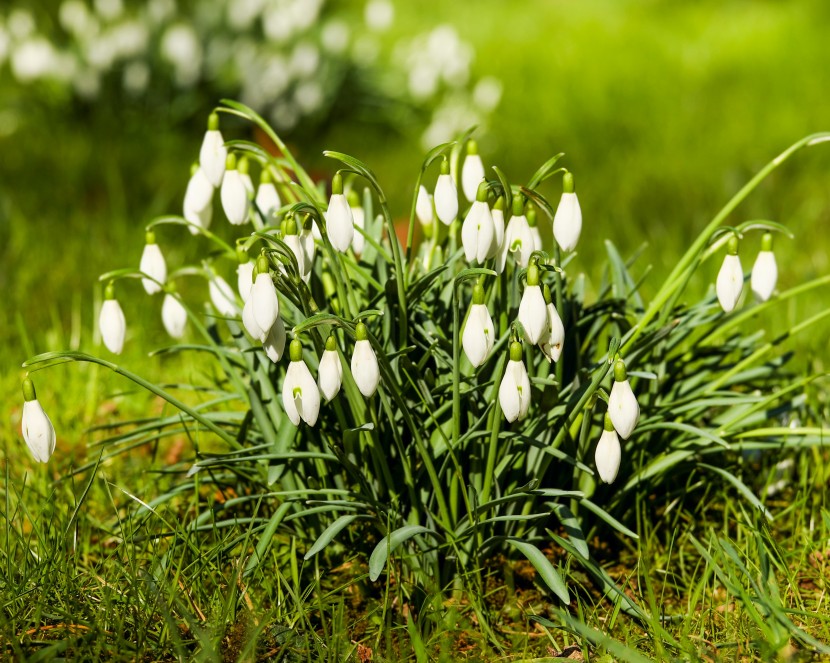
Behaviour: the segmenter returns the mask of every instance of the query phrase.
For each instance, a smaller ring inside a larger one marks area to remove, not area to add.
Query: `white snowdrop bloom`
[[[638,403],[628,380],[625,365],[622,360],[616,360],[614,368],[614,384],[609,395],[608,408],[608,413],[615,429],[623,439],[628,439],[638,423],[640,411]]]
[[[561,355],[565,338],[565,332],[563,323],[553,303],[549,301],[550,297],[548,286],[545,286],[545,298],[548,302],[546,307],[548,324],[546,330],[543,334],[538,343],[540,348],[545,355],[549,363],[558,361]]]
[[[155,239],[155,234],[151,231],[146,232],[146,243],[140,261],[139,270],[151,278],[142,278],[142,284],[147,294],[152,295],[160,292],[167,277],[167,271],[166,262],[162,253]]]
[[[536,212],[532,207],[527,210],[526,217],[531,235],[533,239],[533,251],[541,251],[543,247],[541,235],[536,222]]]
[[[354,236],[354,222],[351,209],[343,192],[341,175],[337,172],[332,181],[332,193],[325,216],[327,233],[332,246],[337,250],[344,253],[349,249]]]
[[[487,193],[485,186],[481,186],[478,191],[477,198],[473,203],[462,225],[461,239],[467,261],[482,263],[493,254],[493,248],[496,242],[494,223],[490,209],[486,201]]]
[[[765,233],[762,239],[762,247],[753,266],[751,274],[751,288],[756,297],[761,301],[767,301],[771,296],[775,288],[777,281],[778,272],[776,260],[772,248],[772,235],[769,233]]]
[[[563,192],[554,217],[553,226],[553,234],[562,251],[573,251],[576,246],[580,236],[582,225],[582,217],[581,210],[574,187],[573,175],[568,172],[563,176]]]
[[[265,342],[266,339],[270,330],[263,330],[256,321],[253,310],[253,300],[249,296],[243,307],[242,314],[242,318],[243,326],[250,336],[261,343]]]
[[[237,288],[243,302],[247,302],[253,283],[254,262],[250,260],[247,260],[247,256],[245,256],[245,261],[239,263],[237,269]]]
[[[528,375],[522,359],[522,345],[518,342],[512,342],[510,348],[510,359],[507,364],[504,376],[499,388],[499,402],[502,410],[508,422],[520,420],[527,414],[530,402],[530,384]]]
[[[306,275],[310,278],[310,274],[312,270],[316,252],[314,229],[316,228],[316,223],[307,219],[303,224],[303,228],[300,232],[300,242],[303,250],[304,258],[304,266],[306,271]]]
[[[729,241],[726,255],[717,277],[716,284],[716,291],[718,300],[723,310],[728,313],[734,309],[742,292],[743,284],[743,272],[740,260],[737,254],[738,246],[737,237],[732,237]]]
[[[425,226],[430,226],[433,222],[434,218],[433,211],[433,201],[425,186],[420,185],[416,201],[416,216],[421,224]]]
[[[356,341],[351,361],[351,371],[354,379],[361,393],[368,398],[374,394],[378,387],[380,376],[377,358],[369,340],[365,324],[361,322],[356,326],[355,337]]]
[[[261,174],[259,186],[257,190],[255,201],[256,206],[265,217],[266,223],[273,221],[277,213],[281,206],[281,201],[278,192],[268,169],[264,168]]]
[[[208,120],[208,129],[203,139],[200,150],[199,163],[202,170],[214,188],[218,188],[222,183],[228,155],[221,132],[219,130],[219,119],[217,113],[212,113]]]
[[[487,359],[495,343],[495,331],[492,319],[484,302],[484,289],[480,283],[476,283],[473,290],[473,296],[469,314],[462,335],[462,347],[466,356],[472,365],[477,368]]]
[[[310,275],[310,267],[306,270],[305,259],[305,252],[300,237],[298,233],[295,218],[289,217],[285,224],[285,233],[283,240],[294,256],[297,263],[298,273],[303,280],[307,282]]]
[[[235,155],[231,154],[227,157],[225,170],[220,189],[220,197],[224,212],[230,223],[234,225],[241,225],[248,222],[249,206],[250,205],[248,188],[240,172],[236,167]]]
[[[39,462],[46,463],[54,452],[56,444],[56,433],[51,421],[36,397],[35,389],[32,380],[27,377],[23,383],[24,403],[21,424],[23,437],[33,457]]]
[[[365,212],[360,202],[359,197],[356,192],[351,191],[348,197],[350,207],[352,214],[355,230],[351,244],[351,247],[355,254],[359,256],[363,254],[365,243],[365,235],[356,229],[365,230]]]
[[[260,256],[257,261],[257,275],[250,292],[250,301],[254,319],[261,330],[266,333],[270,330],[279,315],[279,302],[276,290],[270,272],[268,260],[265,256]]]
[[[503,247],[505,238],[504,205],[504,198],[500,196],[497,200],[491,212],[491,216],[493,220],[494,230],[493,252],[489,257],[497,257],[500,253]]]
[[[606,413],[603,433],[598,442],[595,453],[595,462],[598,473],[602,481],[608,484],[613,483],[617,476],[621,460],[621,447],[619,439],[609,416]]]
[[[505,231],[504,242],[497,258],[497,271],[501,273],[505,267],[508,254],[512,253],[518,267],[526,267],[535,246],[535,242],[523,210],[523,202],[518,195],[513,202],[513,213]]]
[[[99,329],[105,346],[114,354],[120,354],[123,348],[126,332],[126,323],[124,314],[119,304],[114,295],[114,286],[110,282],[105,289],[105,299],[102,305],[99,317]]]
[[[191,176],[186,189],[183,204],[183,216],[190,223],[203,228],[209,227],[212,217],[212,204],[214,188],[204,171],[198,164],[194,164]],[[189,231],[194,235],[199,232],[196,228],[188,226]]]
[[[485,173],[483,164],[475,141],[471,140],[467,144],[467,153],[463,164],[461,176],[462,188],[465,197],[470,203],[477,199],[477,194],[480,183],[485,179]]]
[[[318,377],[318,385],[320,390],[327,401],[331,401],[337,394],[341,388],[342,380],[342,366],[340,358],[336,348],[336,338],[331,334],[326,341],[326,346],[319,364]]]
[[[445,157],[441,165],[441,170],[436,185],[433,198],[435,207],[436,214],[441,221],[446,225],[450,225],[456,218],[458,213],[458,198],[455,184],[449,172],[449,164]]]
[[[170,293],[166,293],[163,301],[161,314],[163,323],[166,330],[170,336],[176,339],[180,339],[184,336],[187,320],[187,313],[184,307],[176,296]]]
[[[263,348],[269,358],[273,363],[277,363],[281,358],[285,348],[286,338],[285,327],[281,317],[278,316],[276,321],[269,331],[263,343]]]
[[[534,262],[527,269],[527,283],[520,302],[518,313],[518,320],[523,326],[526,340],[531,344],[537,344],[549,328],[548,311],[542,290],[539,284],[539,270]]]
[[[239,313],[235,296],[233,290],[228,282],[218,275],[212,274],[209,283],[209,296],[214,307],[219,314],[226,317],[236,317]]]
[[[290,345],[290,362],[283,385],[282,394],[284,408],[290,420],[297,427],[301,420],[310,426],[314,426],[318,418],[320,406],[320,394],[316,383],[302,357],[302,347],[299,339],[293,339]]]
[[[255,188],[249,173],[249,161],[247,157],[243,156],[238,160],[237,169],[239,173],[239,177],[243,184],[248,195],[249,200],[255,196]]]

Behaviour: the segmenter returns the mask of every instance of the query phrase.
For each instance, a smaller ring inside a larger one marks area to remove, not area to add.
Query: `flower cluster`
[[[738,254],[739,240],[737,235],[731,235],[727,243],[727,253],[717,276],[716,285],[716,292],[718,301],[724,312],[728,313],[734,310],[737,305],[743,291],[744,277],[742,266]],[[778,274],[776,261],[772,248],[772,234],[768,232],[763,234],[761,250],[758,254],[751,273],[751,288],[757,299],[762,302],[767,301],[772,295],[775,289]]]

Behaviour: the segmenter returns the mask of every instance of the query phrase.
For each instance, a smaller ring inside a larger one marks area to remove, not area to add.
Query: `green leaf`
[[[575,548],[585,560],[589,558],[589,549],[578,519],[568,507],[563,504],[555,503],[549,503],[553,509],[567,533]]]
[[[580,504],[592,512],[616,530],[634,539],[639,539],[639,536],[634,532],[625,526],[609,514],[603,509],[586,498],[580,499]]]
[[[560,153],[552,157],[537,170],[531,178],[527,186],[527,189],[534,189],[541,183],[555,172],[555,165],[564,155],[564,153]]]
[[[492,166],[492,167],[501,183],[504,193],[505,201],[505,216],[512,210],[512,189],[504,173],[496,166]]]
[[[324,549],[340,532],[358,518],[358,515],[345,515],[338,518],[322,532],[315,542],[305,555],[303,560],[307,561]]]
[[[570,603],[569,593],[565,584],[559,574],[545,555],[534,545],[530,543],[516,539],[507,539],[508,543],[524,555],[531,563],[537,571],[544,582],[563,603],[568,604]]]
[[[369,562],[369,576],[371,581],[376,581],[382,572],[388,558],[402,543],[419,534],[430,534],[437,537],[441,537],[438,533],[426,527],[414,525],[408,525],[400,528],[394,531],[379,542],[371,554]]]
[[[735,487],[750,503],[753,507],[761,511],[768,520],[773,520],[773,516],[760,501],[756,495],[739,479],[729,472],[721,468],[703,463],[698,463],[698,466],[714,472],[725,479]]]

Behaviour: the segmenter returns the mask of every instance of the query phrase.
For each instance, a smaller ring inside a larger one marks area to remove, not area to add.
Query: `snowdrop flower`
[[[303,227],[300,233],[300,242],[303,250],[304,258],[304,267],[309,278],[312,269],[316,251],[314,232],[316,225],[309,215],[307,215],[303,224]]]
[[[318,385],[320,390],[327,401],[331,401],[337,394],[341,388],[342,380],[342,364],[336,348],[336,340],[333,334],[328,337],[324,351],[319,364],[318,379]]]
[[[353,219],[355,230],[351,244],[351,247],[355,254],[362,255],[365,244],[365,235],[356,229],[365,230],[365,211],[361,204],[358,194],[354,191],[349,192],[348,200]]]
[[[367,329],[364,323],[360,322],[356,325],[355,336],[355,346],[351,361],[351,371],[358,388],[365,397],[370,398],[377,389],[380,377],[377,358],[369,340]]]
[[[774,291],[776,285],[778,273],[776,260],[772,248],[773,237],[771,233],[765,233],[762,238],[762,246],[754,264],[751,274],[751,287],[753,292],[758,299],[763,302],[768,300]]]
[[[219,119],[217,113],[211,113],[208,119],[208,129],[204,137],[200,150],[199,162],[200,166],[207,178],[214,188],[218,188],[222,183],[226,165],[227,153],[222,135],[219,129]]]
[[[485,361],[494,346],[495,338],[495,331],[493,322],[485,303],[484,287],[478,281],[473,289],[472,303],[462,336],[462,346],[465,354],[472,365],[477,368]]]
[[[438,217],[445,225],[449,225],[456,219],[458,211],[458,199],[456,187],[450,174],[449,163],[445,156],[441,164],[440,172],[434,192],[434,199],[435,210]]]
[[[548,311],[542,290],[539,284],[539,270],[534,260],[528,268],[526,284],[518,310],[518,319],[524,328],[525,338],[530,344],[537,344],[549,328]]]
[[[229,317],[233,317],[237,316],[239,312],[237,306],[235,297],[232,287],[221,276],[211,273],[209,283],[209,295],[212,303],[217,312],[222,316]]]
[[[742,292],[743,284],[743,272],[738,253],[738,238],[734,236],[729,239],[726,256],[718,274],[716,282],[716,291],[718,300],[723,310],[728,313],[734,309]]]
[[[247,302],[253,283],[254,262],[250,260],[246,252],[239,250],[237,253],[238,262],[237,271],[237,288],[243,302]]]
[[[521,420],[528,412],[530,401],[530,384],[528,375],[522,359],[522,346],[520,342],[513,341],[510,346],[509,355],[510,359],[507,364],[504,376],[499,388],[499,402],[502,410],[509,423],[518,419]]]
[[[126,331],[126,323],[124,314],[114,294],[114,286],[111,281],[106,287],[105,292],[105,300],[102,305],[99,317],[99,329],[105,346],[114,354],[120,354],[123,348]]]
[[[485,173],[482,161],[478,153],[477,143],[473,140],[467,142],[466,153],[461,175],[462,189],[466,199],[470,202],[476,201],[479,185],[485,177]]]
[[[622,360],[616,360],[614,368],[614,384],[611,390],[608,403],[608,414],[618,434],[624,439],[628,439],[638,423],[640,411],[638,403],[628,380],[625,364]]]
[[[513,253],[518,266],[523,267],[527,266],[530,257],[534,249],[535,241],[524,213],[524,202],[520,195],[513,198],[513,213],[505,231],[504,241],[501,251],[497,257],[497,270],[500,274],[504,270],[508,253]]]
[[[537,225],[537,217],[535,209],[533,207],[529,207],[526,213],[526,217],[530,231],[530,233],[533,238],[533,251],[541,251],[543,247],[541,235]]]
[[[248,221],[249,207],[249,194],[242,176],[237,168],[235,155],[231,154],[227,156],[226,169],[221,185],[220,196],[224,212],[230,223],[234,225],[242,225]]]
[[[582,217],[581,210],[574,187],[573,173],[566,172],[563,177],[563,192],[554,217],[553,226],[553,234],[562,251],[573,251],[579,239],[582,226]]]
[[[290,345],[290,357],[291,361],[288,368],[282,390],[283,405],[290,420],[295,426],[299,425],[301,419],[310,426],[315,426],[319,414],[320,404],[320,394],[316,383],[302,357],[302,346],[300,340],[295,338]]]
[[[283,240],[294,256],[297,263],[298,274],[303,280],[307,282],[310,275],[310,269],[307,270],[305,264],[305,254],[297,228],[295,218],[291,217],[286,220]]]
[[[250,336],[260,342],[264,343],[270,330],[264,329],[258,324],[254,315],[253,304],[253,299],[249,296],[243,307],[242,314],[242,319],[243,325]]]
[[[163,302],[161,314],[163,323],[166,330],[170,336],[176,339],[182,338],[184,334],[187,320],[187,314],[186,310],[178,298],[174,295],[166,292]]]
[[[433,200],[425,186],[420,185],[416,201],[416,215],[419,221],[423,226],[427,227],[432,225],[434,219]]]
[[[257,275],[250,292],[250,304],[254,320],[263,333],[260,340],[265,340],[265,336],[279,317],[279,302],[274,284],[272,279],[268,260],[264,255],[260,255],[256,265]]]
[[[354,222],[351,209],[343,192],[342,177],[338,171],[332,179],[332,193],[326,214],[326,228],[329,239],[333,247],[337,250],[344,253],[350,248],[354,235]]]
[[[494,228],[494,234],[493,251],[489,257],[492,258],[498,256],[503,248],[505,237],[504,207],[505,201],[503,196],[499,196],[491,212],[491,216],[493,220]]]
[[[610,485],[617,477],[621,459],[621,445],[616,431],[608,414],[605,414],[604,429],[596,448],[595,457],[595,461],[598,472],[602,481]]]
[[[209,227],[212,219],[212,203],[214,188],[204,171],[198,164],[194,164],[191,170],[191,177],[188,183],[183,203],[183,216],[190,223],[203,228]],[[194,235],[198,233],[198,229],[188,225],[189,232]]]
[[[273,363],[277,363],[281,358],[285,349],[286,337],[285,328],[282,319],[278,316],[274,324],[269,331],[263,343],[263,348],[269,358]]]
[[[281,201],[277,190],[271,176],[270,170],[266,167],[261,171],[259,186],[257,190],[255,201],[256,206],[265,219],[266,223],[273,220],[281,205]]]
[[[249,199],[255,195],[255,189],[249,173],[249,161],[247,156],[242,156],[238,161],[237,168],[241,180],[249,196]]]
[[[482,182],[476,197],[463,223],[461,236],[467,262],[474,262],[483,263],[493,252],[493,247],[495,243],[495,231],[493,219],[487,201],[487,186]]]
[[[21,426],[24,439],[29,449],[36,461],[46,463],[54,451],[56,443],[56,433],[50,419],[37,399],[35,390],[32,380],[27,377],[23,383],[24,402]]]
[[[563,323],[552,301],[551,295],[549,287],[545,285],[543,291],[546,303],[548,325],[538,343],[540,348],[545,355],[549,363],[552,361],[556,362],[560,358],[565,338],[565,332]]]
[[[146,243],[141,258],[139,268],[140,271],[152,278],[142,278],[142,284],[147,294],[152,295],[161,291],[161,285],[166,281],[167,273],[166,263],[163,255],[156,241],[154,232],[147,230],[146,237]]]

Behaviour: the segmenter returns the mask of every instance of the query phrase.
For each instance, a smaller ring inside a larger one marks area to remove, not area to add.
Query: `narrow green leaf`
[[[315,542],[305,555],[303,560],[307,561],[324,549],[340,532],[358,518],[358,515],[345,515],[338,518],[322,532]]]
[[[400,528],[394,531],[379,542],[371,554],[369,562],[369,576],[371,581],[376,581],[382,572],[388,558],[402,543],[419,534],[430,534],[434,536],[439,537],[438,533],[426,527],[414,525],[408,525]]]
[[[530,543],[516,539],[511,538],[506,541],[524,555],[531,563],[537,571],[544,582],[563,603],[570,604],[570,599],[568,590],[564,582],[559,574],[545,555],[534,545]]]

